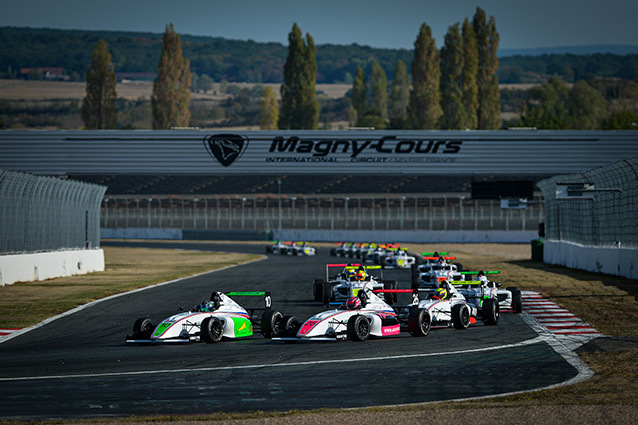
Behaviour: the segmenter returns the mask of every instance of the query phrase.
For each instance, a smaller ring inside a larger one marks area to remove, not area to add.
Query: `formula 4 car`
[[[253,318],[255,311],[263,310],[260,325],[260,331],[264,337],[271,338],[276,332],[276,326],[280,318],[271,308],[271,299],[270,292],[230,292],[226,294],[221,292],[213,291],[209,300],[204,301],[190,311],[177,313],[163,320],[156,326],[147,318],[138,318],[133,327],[133,332],[131,336],[126,335],[126,343],[144,344],[155,343],[185,343],[203,341],[209,343],[219,342],[223,338],[242,338],[252,336],[254,327]],[[231,296],[264,296],[265,308],[252,308],[250,313],[231,298]]]
[[[420,265],[415,265],[411,266],[411,284],[412,288],[426,288],[435,289],[442,280],[450,281],[453,280],[457,281],[465,279],[464,275],[460,272],[458,264],[451,264],[448,260],[453,260],[457,257],[442,255],[438,255],[430,256],[424,255],[423,259],[424,263]]]
[[[316,248],[309,245],[305,242],[281,242],[279,241],[274,244],[266,247],[266,253],[278,253],[283,255],[304,256],[309,256],[316,255]]]
[[[462,275],[477,275],[477,280],[451,281],[449,283],[456,287],[465,297],[471,303],[480,308],[483,301],[488,298],[494,298],[498,303],[501,311],[505,312],[522,313],[522,300],[521,291],[516,287],[508,287],[505,289],[500,289],[501,284],[489,280],[486,275],[491,275],[500,274],[500,271],[462,271]]]
[[[288,342],[301,341],[334,341],[341,340],[364,341],[371,337],[383,337],[400,335],[401,325],[396,313],[391,306],[384,302],[372,289],[373,283],[368,281],[360,288],[351,288],[350,298],[338,308],[319,313],[311,317],[301,324],[294,316],[284,316],[280,323],[278,335],[272,339]],[[424,336],[428,334],[431,322],[427,320],[418,328],[413,329],[415,336]]]
[[[416,264],[416,257],[412,256],[408,254],[407,248],[398,248],[389,251],[385,256],[380,258],[380,265],[385,268],[410,268],[414,264]]]
[[[272,245],[267,245],[266,248],[266,253],[270,253],[281,254],[283,249],[287,249],[287,243],[279,241],[275,241]]]
[[[428,318],[431,322],[431,326],[451,326],[457,329],[466,329],[480,318],[485,325],[497,325],[500,319],[500,311],[498,303],[494,298],[484,299],[480,308],[473,304],[468,302],[464,296],[452,285],[443,280],[437,290],[412,289],[413,297],[413,305],[407,310],[399,311],[399,318],[417,323],[422,323]],[[422,293],[426,294],[424,298],[420,298]],[[413,330],[417,325],[413,323]],[[410,290],[398,290],[404,292]]]
[[[326,280],[316,279],[313,284],[313,296],[316,301],[322,301],[326,306],[332,302],[340,304],[349,298],[354,290],[355,296],[358,290],[369,284],[370,289],[396,289],[398,285],[397,280],[386,280],[370,275],[367,271],[375,269],[382,269],[378,265],[364,266],[360,264],[350,263],[346,264],[330,264],[326,265]],[[386,295],[385,299],[388,304],[396,303],[397,295],[390,293]],[[328,269],[338,267],[342,269],[338,274],[331,278]]]

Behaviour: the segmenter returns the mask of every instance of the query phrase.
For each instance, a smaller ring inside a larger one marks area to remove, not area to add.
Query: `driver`
[[[366,280],[366,273],[365,271],[362,267],[357,270],[355,277],[357,281],[361,281]]]
[[[448,296],[449,295],[447,291],[444,287],[439,287],[434,293],[432,297],[433,299],[438,300],[445,300]]]
[[[346,305],[348,310],[353,310],[360,309],[362,304],[360,298],[358,297],[351,297],[347,300]]]

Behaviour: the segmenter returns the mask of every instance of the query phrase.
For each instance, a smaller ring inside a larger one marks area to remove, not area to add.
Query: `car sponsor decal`
[[[383,336],[392,335],[396,335],[400,333],[400,326],[398,323],[397,325],[382,327],[382,334]]]
[[[303,325],[299,332],[300,335],[304,335],[308,333],[314,326],[320,322],[321,321],[315,320],[307,320]]]
[[[173,323],[167,322],[163,322],[157,327],[153,335],[155,337],[161,337],[166,330],[171,327]]]
[[[235,337],[244,337],[253,335],[253,328],[252,324],[249,319],[233,317],[232,318],[234,325],[235,333]]]

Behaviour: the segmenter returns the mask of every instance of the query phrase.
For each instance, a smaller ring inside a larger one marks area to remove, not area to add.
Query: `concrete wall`
[[[620,248],[610,248],[590,247],[564,242],[546,240],[543,246],[543,259],[545,263],[551,264],[562,265],[567,267],[608,274],[621,276],[631,279],[638,279],[638,249]]]
[[[539,236],[537,231],[417,231],[362,231],[358,230],[342,231],[318,230],[273,230],[273,239],[278,240],[319,241],[384,242],[439,243],[528,243]]]
[[[102,249],[92,249],[90,250],[78,250],[8,255],[0,256],[0,286],[11,284],[18,282],[38,281],[58,277],[75,275],[98,271],[105,271],[104,253]]]

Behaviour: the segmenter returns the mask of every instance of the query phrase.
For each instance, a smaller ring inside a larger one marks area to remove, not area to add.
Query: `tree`
[[[262,91],[260,98],[260,129],[275,130],[278,128],[279,112],[279,107],[275,92],[271,86],[266,86]]]
[[[95,45],[92,56],[92,65],[87,66],[86,77],[86,95],[83,102],[81,110],[81,115],[84,125],[88,129],[110,129],[115,128],[117,119],[116,104],[117,97],[116,92],[116,80],[114,71],[111,62],[111,56],[107,48],[107,43],[103,40],[99,40]]]
[[[478,6],[476,12],[473,18],[473,27],[476,38],[478,53],[478,69],[477,76],[478,98],[478,106],[477,123],[479,129],[497,129],[501,127],[499,91],[497,74],[498,64],[497,52],[500,37],[496,29],[495,19],[492,15],[487,22],[485,12]]]
[[[607,114],[607,102],[602,94],[597,90],[585,82],[582,80],[575,83],[569,92],[567,103],[567,107],[571,129],[600,129],[602,125],[603,120]]]
[[[407,108],[409,100],[410,86],[410,80],[405,63],[398,59],[394,72],[394,78],[391,85],[390,98],[389,103],[390,101],[390,127],[396,129],[403,129],[408,126],[407,119]]]
[[[520,125],[526,127],[535,127],[539,129],[552,129],[557,130],[569,128],[566,105],[569,94],[569,89],[563,81],[558,76],[552,76],[544,85],[530,89],[530,101],[526,104],[525,112],[521,119]]]
[[[154,82],[151,100],[153,117],[153,129],[169,129],[173,127],[188,127],[190,119],[189,105],[191,80],[190,61],[183,57],[180,38],[175,32],[172,22],[164,31],[161,56],[158,66],[158,75]]]
[[[466,17],[462,25],[463,54],[462,83],[462,95],[464,108],[466,112],[465,116],[466,120],[462,127],[468,129],[477,129],[478,97],[477,77],[478,67],[478,53],[475,34],[472,26]]]
[[[602,125],[603,130],[634,130],[638,129],[638,113],[625,110],[617,111],[613,113],[607,118],[603,120]]]
[[[370,88],[371,92],[370,101],[370,108],[378,111],[381,117],[385,120],[387,120],[388,99],[387,90],[387,77],[385,71],[376,60],[372,65],[372,71],[370,81]]]
[[[467,122],[465,106],[463,102],[462,83],[463,59],[463,50],[461,34],[458,23],[449,27],[444,40],[444,45],[441,50],[441,105],[443,113],[440,125],[441,129],[463,129],[466,122]]]
[[[363,69],[358,65],[354,78],[351,99],[351,105],[354,111],[349,114],[355,119],[355,125],[358,125],[358,121],[364,116],[367,111],[367,95],[366,78]]]
[[[279,129],[316,129],[319,115],[319,104],[317,100],[315,91],[317,66],[316,61],[316,49],[314,41],[310,35],[306,33],[306,41],[303,40],[301,31],[295,22],[288,38],[289,44],[288,55],[284,67],[284,84],[280,87],[282,105],[279,125]]]
[[[408,114],[411,126],[416,129],[437,129],[439,119],[442,114],[440,103],[440,60],[435,41],[432,35],[431,28],[423,22],[414,45],[414,57],[412,63],[413,88],[410,94],[408,109]]]

